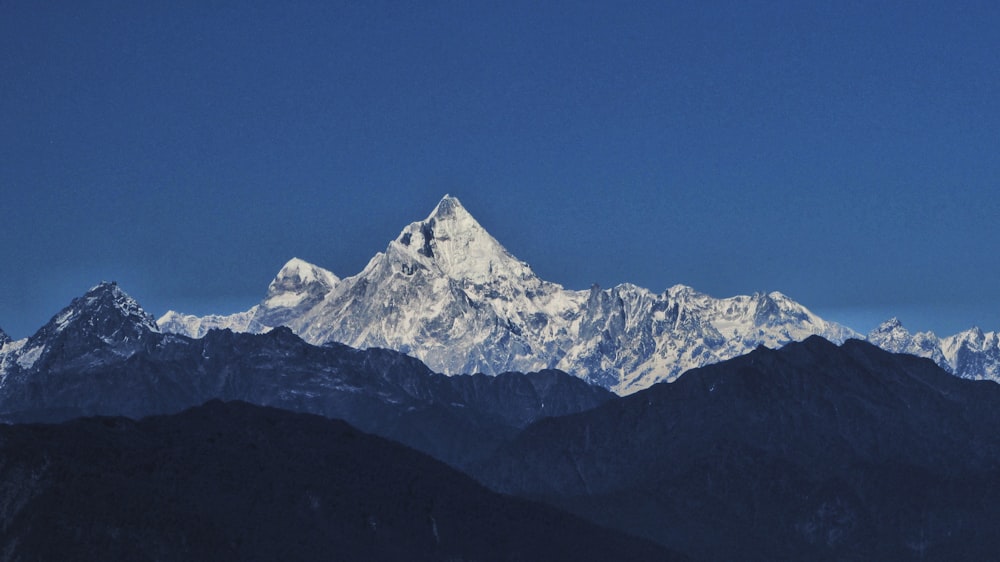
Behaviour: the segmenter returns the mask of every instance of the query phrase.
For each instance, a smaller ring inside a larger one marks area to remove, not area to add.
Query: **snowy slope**
[[[528,266],[510,254],[472,218],[455,198],[445,197],[426,220],[409,225],[383,252],[375,256],[360,274],[344,279],[318,306],[288,324],[310,342],[338,341],[357,347],[386,347],[414,354],[436,370],[452,373],[479,372],[494,374],[508,370],[554,368],[572,334],[572,320],[577,316],[585,295],[539,279]]]
[[[236,332],[246,332],[251,331],[250,326],[260,306],[254,306],[250,310],[229,315],[215,315],[199,316],[181,313],[170,310],[157,320],[157,324],[163,332],[182,334],[197,338],[203,337],[211,329],[229,329]]]
[[[582,366],[591,379],[622,394],[628,394],[664,380],[671,381],[688,369],[742,355],[762,344],[773,348],[817,334],[832,341],[840,342],[858,335],[846,328],[824,321],[799,304],[777,292],[717,299],[682,285],[675,286],[659,295],[633,285],[621,285],[609,290],[592,289],[577,334],[578,343],[561,362],[559,368],[570,371],[572,365]]]
[[[889,351],[914,355],[931,359],[944,369],[959,377],[971,379],[986,379],[1000,382],[1000,335],[996,332],[984,332],[977,327],[941,339],[931,332],[909,333],[897,318],[892,318],[879,326],[868,335],[869,341]]]
[[[229,329],[236,332],[265,332],[274,327],[287,324],[306,313],[323,300],[341,280],[331,272],[297,258],[293,258],[284,265],[270,284],[262,302],[246,311],[228,315],[218,315],[198,316],[181,313],[171,310],[158,319],[157,323],[164,332],[183,334],[190,337],[201,338],[211,329]]]
[[[283,323],[311,343],[340,342],[359,348],[384,347],[412,354],[437,371],[453,374],[480,372],[490,374],[558,368],[620,393],[631,393],[661,381],[670,381],[691,368],[741,355],[760,345],[775,347],[816,334],[838,343],[859,334],[821,319],[779,292],[717,299],[680,285],[658,294],[633,285],[575,291],[539,278],[528,265],[514,257],[476,221],[457,199],[446,195],[426,219],[410,224],[358,274],[341,280],[322,268],[294,259],[279,272],[261,304],[241,315],[201,319],[172,312],[160,320],[161,329],[197,337],[210,325],[257,332]]]

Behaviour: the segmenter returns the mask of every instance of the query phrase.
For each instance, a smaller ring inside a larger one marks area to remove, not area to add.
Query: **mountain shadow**
[[[487,455],[522,428],[537,419],[589,409],[615,397],[610,393],[560,371],[449,377],[434,373],[418,360],[398,352],[375,348],[361,351],[341,344],[311,346],[283,326],[264,334],[234,333],[228,330],[211,330],[199,340],[160,332],[151,317],[115,283],[102,283],[72,302],[30,338],[0,352],[0,420],[8,422],[56,422],[87,415],[122,415],[134,418],[176,412],[212,399],[239,400],[343,419],[362,429],[403,442],[456,466],[464,466]]]
[[[472,472],[494,489],[540,499],[607,525],[641,535],[701,559],[722,560],[927,560],[990,559],[1000,552],[1000,537],[994,532],[1000,515],[1000,388],[993,382],[960,380],[926,359],[892,354],[854,339],[839,347],[817,336],[776,350],[760,348],[746,356],[688,372],[672,384],[662,384],[586,412],[537,422]]]
[[[56,425],[0,426],[0,550],[5,560],[311,560],[669,560],[680,558],[652,543],[597,526],[544,505],[492,493],[463,474],[423,454],[384,439],[361,432],[340,421],[235,402],[214,401],[183,413],[134,421],[124,418],[84,418]]]

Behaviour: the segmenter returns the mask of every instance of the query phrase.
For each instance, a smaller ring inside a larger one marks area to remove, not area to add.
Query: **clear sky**
[[[282,264],[294,255],[345,276],[355,274],[408,223],[425,217],[445,193],[455,194],[493,235],[544,278],[576,289],[630,282],[658,291],[680,282],[717,297],[780,290],[823,316],[865,332],[894,314],[909,328],[947,334],[975,325],[1000,330],[1000,262],[997,227],[1000,203],[1000,3],[899,1],[715,2],[288,2],[54,2],[0,1],[0,326],[16,338],[30,335],[68,302],[102,280],[116,280],[151,312],[231,313],[254,305]]]

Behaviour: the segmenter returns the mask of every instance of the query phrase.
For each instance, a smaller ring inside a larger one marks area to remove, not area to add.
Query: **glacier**
[[[294,257],[279,270],[261,303],[236,315],[199,317],[169,311],[156,322],[163,331],[198,337],[214,327],[259,333],[283,324],[311,344],[337,342],[360,348],[383,347],[411,354],[438,372],[453,374],[560,369],[620,394],[630,394],[662,381],[671,381],[689,369],[747,353],[758,346],[777,347],[815,334],[838,343],[863,336],[846,327],[821,319],[799,303],[778,292],[717,299],[680,284],[658,293],[627,283],[615,287],[572,290],[538,277],[528,264],[516,258],[491,236],[455,197],[446,195],[424,220],[411,223],[357,274],[341,279],[332,272]]]

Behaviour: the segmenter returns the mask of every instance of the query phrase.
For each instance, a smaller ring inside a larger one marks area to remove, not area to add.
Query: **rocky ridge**
[[[212,319],[211,325],[261,332],[282,322],[310,343],[340,342],[359,348],[386,347],[416,356],[435,370],[450,374],[561,369],[621,394],[628,394],[662,381],[672,381],[688,369],[741,355],[760,345],[775,347],[816,334],[837,342],[859,335],[849,329],[822,319],[788,297],[776,292],[717,299],[680,284],[659,294],[628,283],[608,289],[570,290],[539,278],[527,264],[517,259],[486,231],[454,197],[446,196],[426,219],[409,225],[357,275],[341,279],[319,267],[294,259],[281,270],[259,305],[230,319]],[[196,337],[205,321],[171,312],[159,320],[163,330]],[[308,272],[296,278],[289,271]]]

